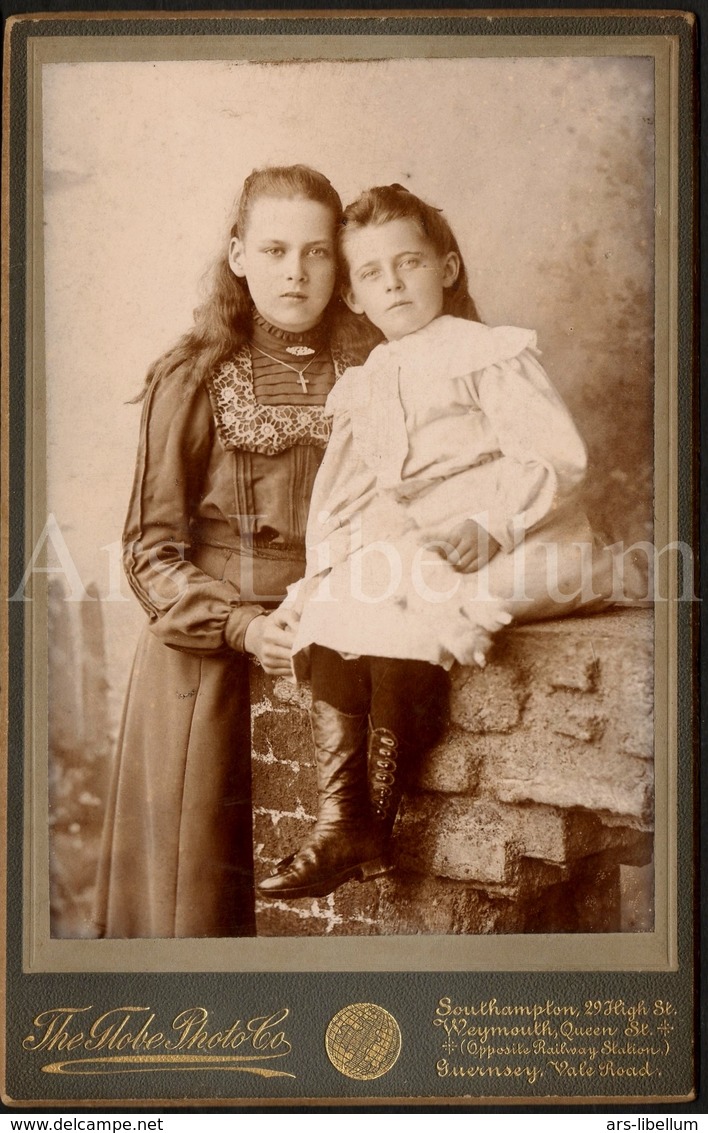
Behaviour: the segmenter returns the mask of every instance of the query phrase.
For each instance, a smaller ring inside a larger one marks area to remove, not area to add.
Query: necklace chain
[[[274,362],[288,369],[297,374],[303,393],[308,394],[308,383],[309,379],[304,378],[304,374],[318,357],[322,350],[318,350],[305,366],[301,369],[288,362],[274,356],[263,350],[255,344],[252,344],[253,348],[259,353]]]

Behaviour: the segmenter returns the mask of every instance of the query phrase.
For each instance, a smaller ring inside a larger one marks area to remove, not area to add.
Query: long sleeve
[[[218,653],[227,647],[242,651],[246,626],[264,609],[254,604],[241,604],[238,589],[232,582],[212,578],[190,561],[191,543],[190,523],[202,494],[214,437],[214,424],[208,397],[204,387],[189,388],[177,374],[151,384],[144,405],[134,483],[123,536],[124,566],[130,586],[146,612],[155,635],[167,645],[183,651],[206,655]]]
[[[570,414],[531,349],[524,349],[518,356],[491,366],[474,375],[472,379],[479,404],[497,437],[502,457],[497,462],[498,487],[494,504],[484,512],[472,517],[489,531],[505,550],[510,551],[534,528],[538,526],[569,498],[585,477],[587,462],[586,450]]]

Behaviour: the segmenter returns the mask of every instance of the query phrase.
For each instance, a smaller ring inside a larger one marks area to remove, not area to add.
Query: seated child
[[[345,211],[341,250],[349,278],[343,294],[351,310],[371,321],[386,337],[362,366],[348,369],[329,395],[326,410],[333,418],[332,436],[315,483],[307,530],[307,574],[289,598],[301,614],[292,657],[297,676],[309,671],[313,696],[312,723],[317,762],[318,818],[310,838],[257,887],[260,895],[284,900],[325,895],[352,878],[363,880],[388,871],[387,847],[403,789],[405,767],[438,737],[443,712],[445,672],[454,662],[483,665],[494,632],[512,621],[558,615],[599,600],[594,591],[593,534],[573,497],[586,472],[586,450],[569,413],[538,361],[535,332],[514,327],[489,327],[479,323],[457,241],[443,215],[399,185],[369,189]]]

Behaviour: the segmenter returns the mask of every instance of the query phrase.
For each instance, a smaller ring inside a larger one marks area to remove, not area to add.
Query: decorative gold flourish
[[[262,1066],[243,1065],[250,1062],[263,1061],[263,1056],[167,1055],[131,1055],[84,1059],[75,1059],[47,1064],[41,1068],[44,1073],[70,1075],[113,1074],[162,1071],[167,1070],[205,1070],[238,1071],[266,1077],[283,1077],[296,1078],[295,1074]],[[277,1058],[283,1055],[271,1055],[266,1058]]]

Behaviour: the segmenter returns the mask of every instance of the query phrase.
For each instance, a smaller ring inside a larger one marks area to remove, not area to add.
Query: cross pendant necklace
[[[309,380],[304,377],[305,373],[319,355],[320,351],[315,354],[305,366],[301,369],[283,360],[273,356],[254,344],[251,345],[262,355],[274,362],[285,367],[298,375],[298,379],[302,390],[304,394],[308,394],[308,386]]]

